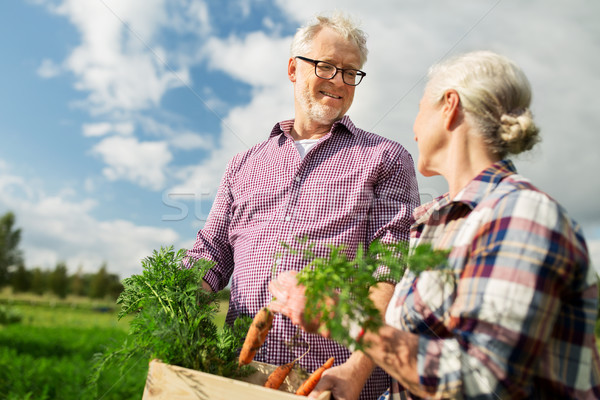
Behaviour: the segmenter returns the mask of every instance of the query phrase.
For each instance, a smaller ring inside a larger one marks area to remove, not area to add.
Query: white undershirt
[[[304,158],[306,154],[318,141],[320,139],[304,139],[302,140],[298,140],[294,142],[297,149],[302,159],[303,158]]]

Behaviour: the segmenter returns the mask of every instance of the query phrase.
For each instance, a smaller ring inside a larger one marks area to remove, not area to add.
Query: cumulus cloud
[[[210,67],[225,72],[233,77],[254,87],[278,85],[281,80],[286,77],[290,41],[289,37],[284,38],[272,37],[261,31],[249,33],[243,37],[239,37],[232,35],[225,39],[213,37],[207,43],[202,52],[207,59]]]
[[[130,135],[134,132],[135,126],[133,123],[129,122],[116,123],[108,122],[101,122],[97,123],[93,123],[85,124],[82,127],[83,135],[87,137],[97,137],[104,136],[110,133],[117,133],[121,135]]]
[[[65,0],[53,11],[68,18],[81,34],[81,44],[75,48],[63,64],[65,68],[74,74],[77,80],[76,88],[88,93],[87,104],[94,112],[101,113],[117,110],[138,110],[157,105],[166,91],[189,83],[189,72],[186,67],[177,68],[167,64],[168,57],[165,49],[153,40],[160,29],[169,25],[163,0],[133,0],[125,2],[110,0],[100,2],[87,0]]]
[[[141,142],[132,137],[128,137],[112,136],[103,140],[93,147],[92,153],[100,156],[107,165],[103,170],[104,175],[110,180],[124,179],[148,188],[155,190],[163,189],[166,179],[165,170],[172,157],[166,142]]]
[[[158,121],[152,118],[140,118],[140,124],[145,133],[162,138],[168,143],[171,148],[183,150],[209,149],[213,148],[214,143],[209,134],[202,134],[184,129],[176,128],[169,124]]]
[[[41,185],[36,185],[36,190],[31,187],[32,179],[26,180],[14,173],[7,164],[0,162],[0,208],[12,210],[17,216],[17,224],[23,231],[21,246],[28,267],[54,268],[57,262],[65,262],[72,274],[80,265],[86,272],[96,272],[102,263],[107,263],[109,271],[123,277],[140,272],[140,261],[151,254],[152,250],[164,245],[177,244],[179,238],[177,233],[171,229],[164,229],[147,226],[139,226],[129,221],[117,219],[101,221],[91,216],[98,204],[95,199],[74,199],[72,190],[54,194],[47,194],[40,189]]]

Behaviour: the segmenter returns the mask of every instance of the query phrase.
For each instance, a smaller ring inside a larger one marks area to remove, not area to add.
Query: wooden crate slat
[[[280,391],[261,387],[268,375],[276,367],[268,364],[252,362],[258,371],[251,376],[240,380],[227,378],[164,363],[158,360],[152,360],[149,365],[149,370],[142,400],[226,400],[249,399],[274,400],[288,400],[306,398],[289,392],[293,391],[303,381],[303,377],[299,377],[294,371],[286,380]],[[324,392],[318,400],[330,400],[330,392]]]

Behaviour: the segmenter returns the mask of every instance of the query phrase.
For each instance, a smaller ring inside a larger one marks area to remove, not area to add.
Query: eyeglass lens
[[[315,64],[315,71],[317,76],[324,79],[332,79],[336,74],[339,70],[334,65],[324,62],[320,61]],[[361,82],[362,76],[357,74],[357,71],[353,70],[344,70],[342,73],[342,78],[345,83],[351,85],[356,85]]]

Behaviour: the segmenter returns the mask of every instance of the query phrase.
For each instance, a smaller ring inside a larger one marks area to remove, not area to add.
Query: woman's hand
[[[277,278],[269,283],[269,290],[274,297],[268,306],[271,311],[280,313],[288,317],[293,324],[301,326],[302,329],[310,333],[319,333],[328,338],[327,332],[319,330],[319,321],[306,321],[304,317],[304,312],[306,303],[306,299],[304,295],[305,287],[298,284],[296,279],[297,271],[287,271],[278,275]]]

